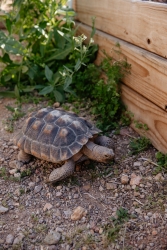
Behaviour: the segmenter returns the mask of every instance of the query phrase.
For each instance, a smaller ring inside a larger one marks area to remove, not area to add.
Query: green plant
[[[139,138],[131,139],[129,146],[130,146],[130,150],[131,150],[130,154],[137,154],[143,151],[144,150],[148,149],[150,147],[151,143],[149,139],[145,137],[141,137]]]
[[[114,222],[114,225],[118,225],[123,223],[129,219],[129,215],[128,210],[125,209],[121,207],[119,209],[118,208],[116,212],[117,218],[112,217],[112,221]]]
[[[22,112],[20,106],[19,106],[15,108],[14,108],[10,106],[5,106],[12,114],[11,116],[7,118],[8,119],[4,122],[5,124],[5,129],[9,132],[13,132],[14,126],[14,121],[15,121],[24,116],[24,112]]]
[[[75,36],[76,30],[74,27],[73,17],[75,16],[75,11],[63,6],[67,5],[65,0],[56,1],[54,0],[45,0],[41,1],[35,0],[15,0],[13,4],[13,10],[9,13],[4,13],[3,20],[6,26],[8,34],[4,33],[1,29],[0,34],[0,47],[2,54],[0,60],[3,64],[4,68],[1,73],[1,86],[7,87],[7,91],[0,92],[0,94],[4,96],[9,95],[13,97],[14,96],[21,100],[22,94],[33,92],[35,90],[39,92],[39,95],[49,95],[50,98],[55,99],[62,103],[65,99],[65,92],[72,93],[71,85],[73,76],[80,68],[91,60],[91,56],[97,51],[97,46],[93,45],[93,41],[91,38],[87,46],[82,43],[87,38],[83,35]],[[93,25],[91,37],[93,36],[95,30]],[[16,57],[11,57],[12,54]]]
[[[130,216],[127,210],[121,207],[116,211],[116,216],[118,217],[113,217],[111,218],[112,222],[107,224],[104,229],[104,237],[105,245],[107,245],[112,242],[116,240],[123,224],[124,223],[129,220]]]
[[[0,167],[0,177],[1,177],[5,180],[11,180],[9,181],[19,182],[20,180],[20,178],[18,177],[11,176],[7,171],[5,167]]]
[[[28,176],[30,176],[32,172],[30,168],[28,169],[27,169],[21,172],[21,178]]]
[[[163,171],[166,172],[167,172],[167,154],[164,154],[160,152],[157,152],[156,155],[157,162],[158,166],[155,168],[154,173],[155,174],[156,174]]]
[[[132,121],[134,122],[136,128],[145,130],[145,131],[149,130],[148,125],[146,124],[144,124],[136,120]]]
[[[74,76],[72,86],[75,91],[77,96],[81,99],[86,99],[90,104],[90,108],[92,113],[96,116],[97,120],[97,126],[103,130],[103,131],[107,131],[108,129],[117,127],[120,116],[123,106],[120,95],[120,90],[119,85],[120,81],[125,74],[129,73],[130,67],[126,60],[122,55],[118,44],[114,50],[113,48],[113,57],[110,57],[105,54],[105,57],[99,67],[93,64],[89,64],[85,69],[84,67]],[[115,60],[115,52],[118,57],[119,54],[119,60]],[[70,97],[73,102],[76,99]]]

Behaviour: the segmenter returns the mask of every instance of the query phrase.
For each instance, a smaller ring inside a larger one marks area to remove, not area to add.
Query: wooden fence
[[[148,125],[149,129],[148,131],[139,130],[134,127],[139,133],[147,136],[152,142],[155,147],[163,153],[167,153],[167,58],[167,4],[144,1],[124,0],[76,0],[72,3],[77,14],[76,18],[79,25],[79,32],[83,33],[88,36],[91,31],[92,17],[96,17],[95,25],[97,30],[94,38],[95,42],[99,44],[99,50],[97,62],[102,60],[103,55],[102,50],[105,50],[109,55],[116,42],[119,42],[123,54],[127,57],[127,61],[131,64],[131,74],[127,76],[123,79],[122,90],[122,99],[129,109],[134,115],[134,119]]]

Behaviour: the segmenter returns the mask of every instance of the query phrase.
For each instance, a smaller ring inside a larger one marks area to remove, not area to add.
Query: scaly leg
[[[95,143],[102,146],[112,149],[114,149],[115,148],[114,143],[112,139],[106,136],[98,136],[94,139],[94,143]]]
[[[31,157],[31,155],[26,153],[22,150],[20,150],[18,154],[18,161],[25,162],[23,163],[28,163],[30,161]]]
[[[61,180],[73,174],[73,173],[75,169],[75,162],[71,159],[69,160],[67,160],[63,166],[52,171],[49,177],[49,182],[56,182]]]

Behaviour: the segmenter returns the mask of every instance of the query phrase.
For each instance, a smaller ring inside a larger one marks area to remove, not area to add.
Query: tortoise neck
[[[83,154],[87,156],[89,158],[93,160],[106,163],[111,161],[114,158],[114,154],[113,150],[106,147],[101,146],[96,144],[91,141],[87,141],[89,142],[84,146],[82,150]]]

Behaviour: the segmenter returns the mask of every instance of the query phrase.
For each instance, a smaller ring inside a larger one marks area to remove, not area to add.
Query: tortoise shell
[[[95,127],[90,123],[83,118],[79,117],[75,114],[71,112],[67,112],[60,109],[44,108],[36,112],[33,112],[27,119],[25,123],[21,132],[14,138],[14,142],[19,148],[23,150],[27,153],[35,156],[38,158],[53,162],[55,163],[67,160],[80,151],[83,146],[87,143],[89,139],[101,131]]]

